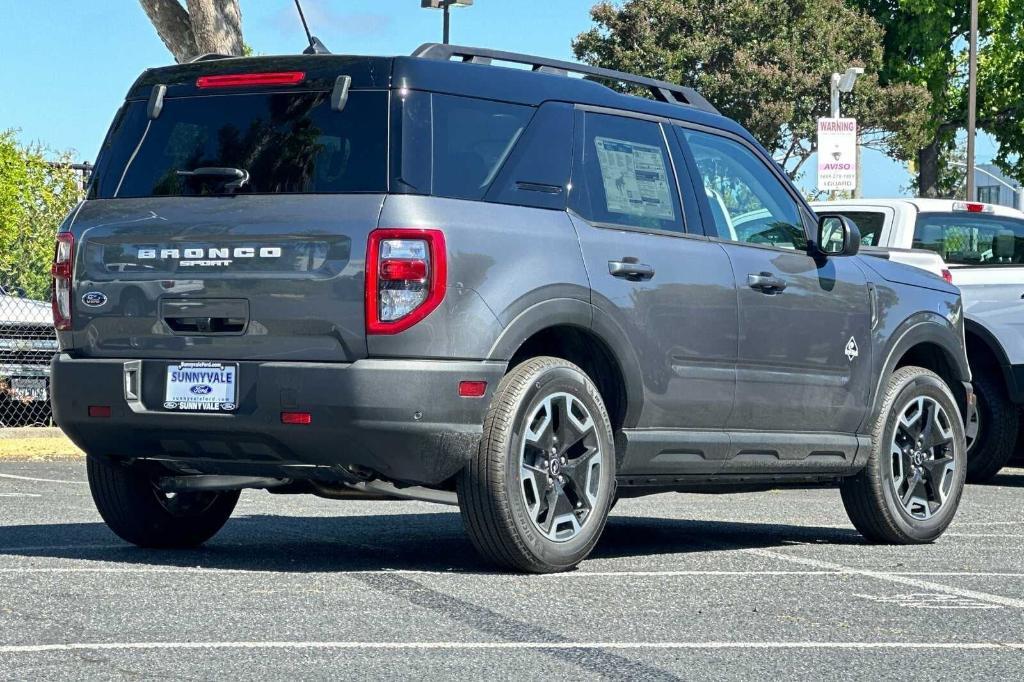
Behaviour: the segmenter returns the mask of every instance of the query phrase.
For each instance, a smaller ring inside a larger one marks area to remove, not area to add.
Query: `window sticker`
[[[598,136],[594,138],[605,191],[607,210],[616,213],[667,220],[676,220],[668,173],[663,152],[661,147]]]

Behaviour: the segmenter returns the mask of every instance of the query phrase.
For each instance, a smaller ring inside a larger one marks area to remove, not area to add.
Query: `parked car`
[[[88,196],[57,236],[54,310],[62,351],[53,364],[55,414],[60,426],[86,451],[93,496],[104,520],[120,537],[142,546],[193,546],[213,536],[227,520],[243,487],[338,498],[393,496],[458,503],[471,540],[484,556],[502,566],[536,573],[567,570],[589,555],[617,498],[672,491],[733,492],[788,486],[838,485],[852,522],[869,539],[891,543],[929,542],[945,531],[959,503],[965,472],[964,414],[973,402],[957,288],[920,270],[859,254],[857,226],[837,214],[818,217],[755,139],[691,89],[632,75],[519,54],[430,44],[408,57],[311,56],[215,58],[146,71],[133,86],[103,145]],[[144,300],[130,317],[105,293],[129,273],[107,263],[137,263],[136,280],[188,280],[202,285]],[[655,100],[617,93],[598,78],[648,90]]]
[[[965,309],[965,333],[978,407],[968,428],[968,481],[986,481],[994,477],[1019,448],[1020,412],[1024,404],[1024,219],[1024,213],[1015,209],[982,203],[929,199],[873,199],[812,204],[817,211],[839,212],[856,222],[865,240],[884,247],[931,251],[931,259],[914,264],[929,270],[946,269],[949,281],[961,288]]]
[[[24,426],[50,423],[49,388],[50,362],[57,351],[57,342],[49,303],[25,298],[24,292],[12,287],[0,287],[0,426]]]

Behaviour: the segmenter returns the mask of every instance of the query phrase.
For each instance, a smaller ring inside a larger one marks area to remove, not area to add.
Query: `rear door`
[[[732,263],[739,305],[739,339],[736,404],[727,425],[736,432],[856,432],[866,412],[871,376],[870,309],[866,279],[853,258],[820,259],[809,254],[803,210],[795,196],[763,157],[740,139],[682,127],[677,134],[693,156],[708,203],[719,207],[706,210],[708,231],[717,234]]]
[[[700,235],[698,207],[685,168],[674,167],[663,125],[655,121],[594,111],[577,111],[577,140],[570,203],[591,282],[596,313],[618,325],[632,344],[641,365],[644,385],[644,406],[638,427],[649,429],[721,429],[732,409],[736,352],[736,297],[731,269],[724,249]],[[690,461],[677,449],[670,453],[657,454],[648,462],[629,462],[625,468],[646,473],[676,473],[685,461],[693,471],[717,469],[716,454],[706,452]],[[676,178],[681,174],[683,191],[681,201]],[[696,227],[697,235],[686,231],[687,223]]]
[[[364,261],[368,233],[375,228],[388,185],[388,91],[353,90],[341,112],[331,107],[329,91],[283,90],[237,92],[216,89],[164,100],[159,116],[151,118],[146,100],[128,101],[114,126],[97,167],[97,178],[71,229],[77,241],[72,344],[82,355],[100,357],[168,357],[205,360],[238,359],[349,361],[366,356],[363,307]],[[232,187],[243,173],[246,182]]]

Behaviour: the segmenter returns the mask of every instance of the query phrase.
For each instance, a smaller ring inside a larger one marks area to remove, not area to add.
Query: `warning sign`
[[[818,142],[818,177],[817,186],[820,191],[855,190],[857,183],[856,151],[857,147],[857,133],[856,118],[820,118],[818,122],[817,130]]]

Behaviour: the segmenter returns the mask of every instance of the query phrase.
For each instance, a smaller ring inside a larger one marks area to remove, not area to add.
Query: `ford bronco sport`
[[[595,547],[616,498],[671,491],[734,492],[788,486],[838,485],[853,524],[873,542],[930,542],[948,526],[959,502],[965,474],[964,414],[972,400],[959,291],[921,270],[858,255],[858,229],[842,216],[815,214],[752,136],[689,88],[581,65],[482,49],[427,44],[410,57],[311,56],[216,58],[147,71],[134,83],[103,144],[89,193],[59,231],[54,267],[54,315],[62,351],[52,364],[55,418],[87,455],[89,481],[100,513],[115,534],[150,548],[192,546],[211,538],[228,519],[243,487],[344,499],[395,496],[458,504],[472,542],[485,557],[507,568],[545,573],[573,568]],[[603,81],[652,94],[652,99],[616,92]]]

